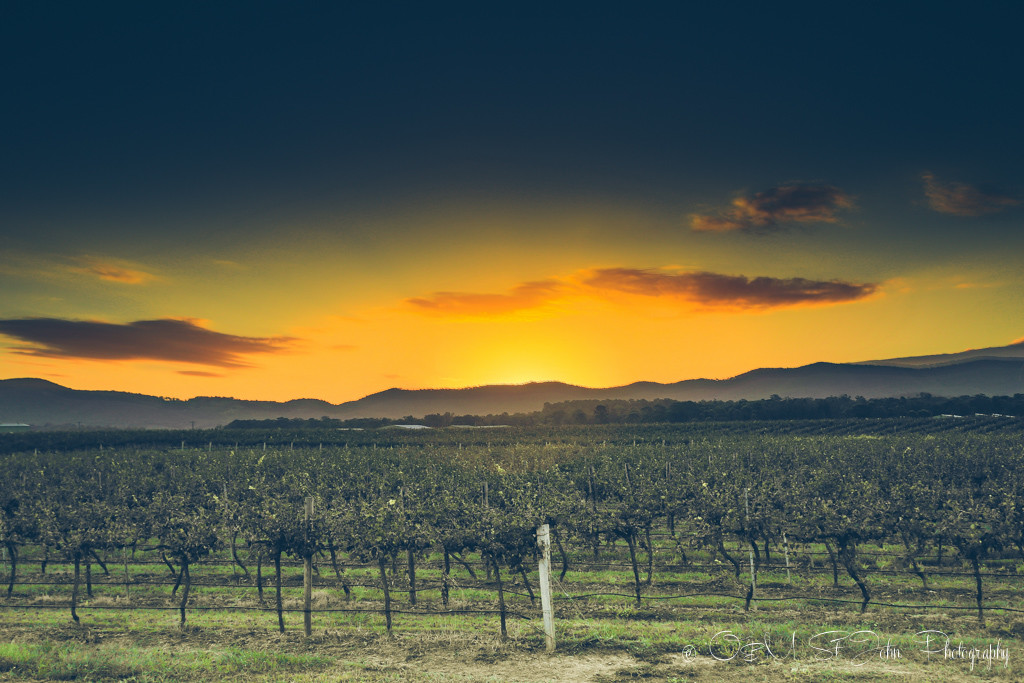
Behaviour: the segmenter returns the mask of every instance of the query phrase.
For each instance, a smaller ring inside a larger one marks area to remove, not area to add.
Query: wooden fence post
[[[552,653],[555,649],[555,633],[553,619],[550,573],[551,560],[550,537],[550,529],[548,524],[542,524],[537,531],[537,542],[541,551],[539,559],[539,578],[541,594],[543,622],[546,639],[546,650]]]
[[[313,514],[313,497],[307,496],[305,499],[305,530],[306,550],[304,558],[304,592],[303,596],[304,604],[304,627],[306,637],[310,637],[312,632],[311,609],[312,575],[312,553],[309,549],[310,537],[309,539],[310,521]]]

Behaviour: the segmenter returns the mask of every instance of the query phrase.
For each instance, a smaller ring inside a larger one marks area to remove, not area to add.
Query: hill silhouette
[[[0,423],[25,423],[40,427],[71,426],[141,428],[204,428],[224,425],[234,420],[288,418],[420,417],[430,414],[480,415],[539,411],[545,404],[577,400],[673,399],[680,401],[764,399],[775,395],[786,398],[824,398],[844,395],[871,398],[912,397],[923,393],[949,397],[967,395],[1010,396],[1024,392],[1024,344],[952,354],[847,364],[817,363],[795,368],[761,368],[724,380],[694,379],[671,383],[639,382],[613,388],[588,388],[556,382],[485,386],[455,389],[390,389],[339,405],[316,399],[301,399],[283,402],[245,400],[223,397],[202,397],[180,400],[124,392],[74,390],[42,379],[26,378],[0,380]]]

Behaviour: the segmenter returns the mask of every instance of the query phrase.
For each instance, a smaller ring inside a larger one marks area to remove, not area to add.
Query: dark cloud
[[[238,336],[221,333],[201,327],[194,320],[166,319],[137,321],[125,324],[45,318],[0,319],[0,333],[24,343],[15,347],[16,352],[34,356],[110,360],[144,359],[181,362],[223,367],[242,367],[249,365],[241,358],[247,354],[280,352],[294,339],[285,337],[263,338]]]
[[[877,285],[869,283],[850,283],[836,280],[818,281],[801,278],[782,279],[767,277],[750,278],[706,272],[671,274],[625,268],[610,268],[593,271],[584,283],[593,288],[653,297],[678,297],[711,308],[764,308],[841,303],[864,298],[877,291]]]
[[[582,271],[563,278],[519,284],[506,294],[455,292],[438,292],[429,297],[407,299],[406,303],[435,314],[486,316],[539,308],[567,296],[583,296],[607,299],[614,293],[651,297],[669,298],[705,309],[737,310],[838,304],[866,298],[879,290],[875,283],[854,283],[837,280],[820,281],[801,278],[748,277],[707,272],[669,272],[629,268],[604,268]]]
[[[835,223],[838,219],[836,215],[839,211],[853,207],[853,199],[835,186],[812,184],[792,184],[773,188],[748,196],[739,196],[732,201],[732,206],[715,214],[695,214],[691,216],[691,228],[696,231],[724,232],[729,231],[768,231],[777,229],[788,223]]]
[[[553,280],[522,283],[505,294],[454,292],[436,292],[428,297],[407,299],[406,303],[427,311],[446,314],[477,315],[494,315],[535,308],[553,299],[565,289],[565,285]]]
[[[941,213],[971,217],[1000,212],[1009,207],[1019,205],[1021,201],[1010,196],[964,183],[939,181],[932,173],[924,173],[922,177],[924,184],[924,189],[930,208]]]

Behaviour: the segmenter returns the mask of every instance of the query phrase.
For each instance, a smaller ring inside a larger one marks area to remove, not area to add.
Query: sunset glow
[[[913,356],[1008,344],[1024,335],[1022,136],[1015,93],[1009,18],[932,16],[962,34],[956,43],[936,42],[941,32],[893,35],[894,21],[855,15],[840,36],[763,10],[741,17],[713,8],[657,16],[491,16],[486,13],[392,17],[337,7],[320,16],[280,15],[257,4],[238,16],[211,7],[201,16],[162,17],[140,5],[130,14],[51,16],[25,8],[8,25],[24,67],[10,87],[21,94],[5,147],[0,221],[6,239],[0,259],[0,378],[39,377],[78,389],[109,389],[182,398],[204,395],[280,400],[313,397],[341,403],[392,387],[425,388],[555,380],[592,387],[733,376],[752,369]],[[885,58],[853,48],[854,34],[893,46]],[[921,70],[917,55],[927,54],[952,68]],[[941,73],[974,73],[952,89]]]

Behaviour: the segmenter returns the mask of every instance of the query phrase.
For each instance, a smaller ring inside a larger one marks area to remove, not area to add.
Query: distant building
[[[0,423],[0,433],[18,432],[27,431],[32,427],[28,424],[22,423]]]

